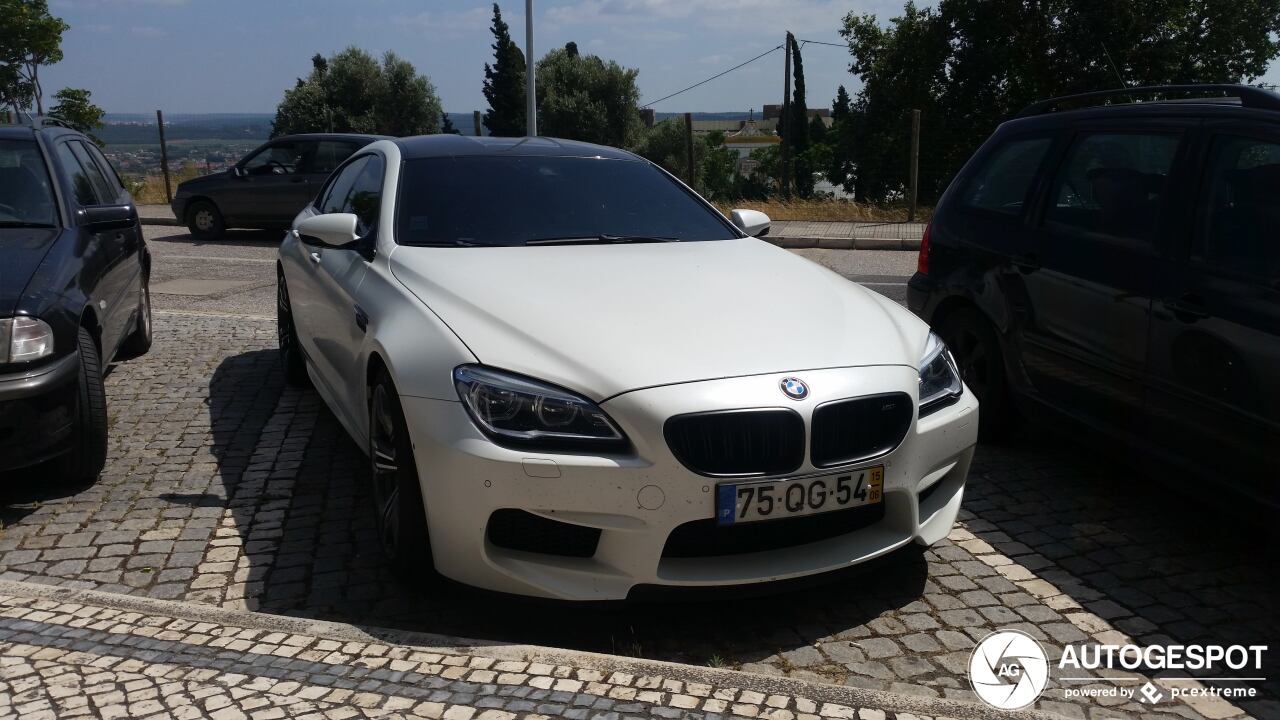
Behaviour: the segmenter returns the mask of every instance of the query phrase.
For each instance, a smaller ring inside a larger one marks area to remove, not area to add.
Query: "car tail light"
[[[924,229],[918,255],[917,268],[918,273],[927,275],[929,267],[929,244],[930,240],[931,222]]]

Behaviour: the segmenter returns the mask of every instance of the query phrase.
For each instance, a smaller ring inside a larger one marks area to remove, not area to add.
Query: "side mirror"
[[[329,213],[310,217],[298,223],[295,229],[304,242],[314,243],[336,248],[350,248],[361,239],[356,233],[358,220],[356,214],[346,213]]]
[[[747,209],[734,209],[731,213],[731,222],[744,233],[752,237],[763,237],[769,234],[771,219],[763,212]]]
[[[84,208],[78,212],[80,225],[96,232],[128,228],[136,222],[137,216],[134,206],[130,204],[110,205],[95,206]]]

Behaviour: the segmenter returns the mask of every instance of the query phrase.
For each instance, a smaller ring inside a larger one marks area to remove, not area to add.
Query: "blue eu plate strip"
[[[717,498],[716,509],[717,523],[720,525],[730,525],[734,524],[736,517],[736,485],[719,485],[717,488]]]

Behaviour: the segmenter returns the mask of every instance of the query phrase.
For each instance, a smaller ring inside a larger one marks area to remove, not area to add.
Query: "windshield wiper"
[[[51,228],[56,227],[52,224],[48,223],[40,223],[20,221],[12,221],[0,220],[0,228]]]
[[[450,241],[443,240],[441,241],[426,241],[406,243],[407,246],[418,247],[476,247],[486,245],[483,243],[479,243],[461,239],[457,239]]]
[[[550,238],[528,240],[525,244],[531,246],[540,245],[606,244],[651,243],[679,242],[678,238],[668,237],[637,235],[618,235],[602,234],[597,236]]]

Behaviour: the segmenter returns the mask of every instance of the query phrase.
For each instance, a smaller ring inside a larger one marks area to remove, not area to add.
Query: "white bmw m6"
[[[496,139],[439,135],[373,142],[331,174],[315,202],[297,217],[279,252],[278,309],[281,358],[290,381],[312,384],[371,461],[373,495],[382,545],[398,570],[416,576],[434,569],[453,580],[497,591],[574,600],[622,599],[656,588],[747,585],[847,568],[910,544],[929,545],[945,538],[957,517],[978,431],[978,402],[961,382],[949,351],[924,323],[893,302],[806,260],[753,237],[768,232],[767,216],[736,210],[731,221],[661,168],[617,149],[550,139]]]

